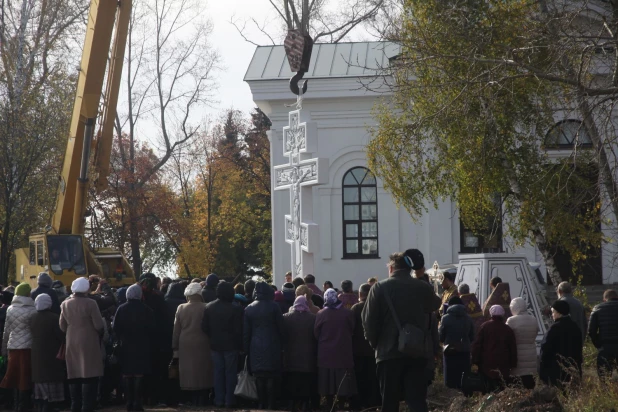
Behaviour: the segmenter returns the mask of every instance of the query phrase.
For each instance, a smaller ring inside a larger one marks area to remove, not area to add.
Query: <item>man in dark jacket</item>
[[[564,383],[571,381],[572,377],[571,371],[575,369],[580,378],[583,358],[583,344],[579,328],[569,315],[570,308],[568,302],[561,300],[557,300],[551,307],[552,316],[555,322],[548,331],[544,341],[541,346],[541,359],[540,376],[544,383],[562,387]]]
[[[428,410],[426,401],[427,391],[425,371],[427,360],[424,353],[417,357],[409,357],[398,350],[398,337],[400,333],[384,296],[389,296],[397,316],[401,325],[411,325],[424,330],[426,315],[439,309],[441,300],[426,282],[410,276],[410,270],[422,270],[422,265],[401,253],[395,253],[389,257],[389,278],[381,281],[371,288],[361,315],[366,338],[376,352],[377,372],[381,390],[383,411],[397,411],[401,396],[402,382],[405,393],[405,398],[410,410],[423,412]]]
[[[379,389],[380,389],[376,373],[376,364],[375,353],[368,342],[365,338],[365,333],[362,322],[362,312],[371,287],[369,284],[365,283],[359,287],[359,302],[352,306],[351,309],[354,314],[356,320],[353,335],[353,349],[355,372],[358,390],[358,396],[354,401],[358,410],[374,407],[381,404]]]
[[[217,298],[217,287],[219,283],[219,279],[217,275],[213,273],[207,276],[205,285],[202,291],[202,297],[205,303],[207,304],[216,300]]]
[[[572,295],[572,285],[568,282],[564,281],[558,285],[557,292],[559,299],[565,301],[569,304],[569,315],[580,329],[582,336],[582,341],[584,341],[588,330],[587,320],[584,307],[581,302]]]
[[[51,312],[55,313],[60,314],[61,311],[60,306],[60,302],[57,294],[52,288],[53,281],[49,275],[45,272],[41,272],[38,276],[37,281],[38,287],[31,292],[31,297],[33,300],[42,293],[48,294],[52,298],[52,303]]]
[[[616,369],[618,358],[618,293],[610,289],[604,292],[603,299],[604,302],[594,307],[590,318],[589,333],[591,340],[598,350],[597,361],[597,370],[600,378],[611,376],[613,369]]]
[[[248,301],[247,305],[251,304],[254,300],[253,294],[254,294],[255,287],[256,283],[254,280],[250,279],[245,282],[244,286],[245,292],[245,297],[246,297]]]
[[[242,307],[233,304],[234,292],[232,284],[227,282],[220,282],[216,288],[217,299],[206,306],[202,322],[202,330],[210,339],[211,354],[214,366],[215,406],[229,408],[233,408],[235,404],[234,390],[237,382],[237,369],[238,355],[242,347],[242,317],[243,311]]]

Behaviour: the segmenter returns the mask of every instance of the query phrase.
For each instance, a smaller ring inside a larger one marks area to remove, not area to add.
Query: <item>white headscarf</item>
[[[142,298],[142,287],[138,284],[134,284],[127,289],[126,294],[126,299],[129,300],[141,300]]]
[[[46,293],[42,293],[36,297],[35,302],[35,307],[37,311],[42,311],[50,309],[52,305],[52,300],[50,296]]]
[[[198,283],[190,283],[186,288],[184,292],[185,297],[187,297],[195,295],[201,295],[202,289],[201,285]]]
[[[87,293],[90,289],[90,284],[88,280],[88,279],[81,277],[72,282],[71,289],[72,293]]]
[[[517,315],[522,314],[526,312],[527,307],[526,303],[524,299],[520,297],[517,297],[512,300],[510,304],[510,308],[513,315]]]

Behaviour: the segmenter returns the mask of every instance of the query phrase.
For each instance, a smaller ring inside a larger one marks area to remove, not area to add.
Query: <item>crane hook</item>
[[[293,94],[298,95],[296,96],[301,95],[301,89],[300,89],[298,84],[299,82],[303,77],[305,73],[304,71],[298,71],[290,80],[290,89]],[[303,96],[306,93],[308,84],[308,80],[305,80],[302,86],[302,92]]]

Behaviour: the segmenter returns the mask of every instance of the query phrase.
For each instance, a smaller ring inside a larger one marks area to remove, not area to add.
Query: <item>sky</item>
[[[255,107],[249,87],[243,79],[256,47],[244,40],[230,21],[233,17],[241,25],[246,20],[252,17],[261,23],[270,22],[271,31],[276,32],[280,24],[276,17],[274,9],[267,0],[208,0],[205,11],[207,17],[211,19],[214,25],[211,43],[221,56],[223,69],[217,73],[219,87],[217,94],[219,103],[207,111],[215,116],[221,112],[232,107],[247,113]],[[251,34],[257,44],[269,44],[269,39],[262,35],[253,26],[247,33]],[[251,27],[248,22],[247,27]]]

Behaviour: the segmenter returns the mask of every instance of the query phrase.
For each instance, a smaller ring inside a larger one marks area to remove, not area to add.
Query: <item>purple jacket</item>
[[[338,309],[325,308],[319,311],[316,317],[314,332],[315,336],[318,341],[318,367],[323,368],[354,368],[352,338],[355,325],[355,319],[354,314],[351,310],[341,307]]]
[[[316,294],[322,297],[323,297],[323,291],[318,287],[314,284],[307,283],[306,286],[310,288],[314,294]]]
[[[358,304],[358,295],[353,293],[341,293],[338,295],[338,299],[342,302],[344,307],[348,309],[351,309],[357,302]]]

